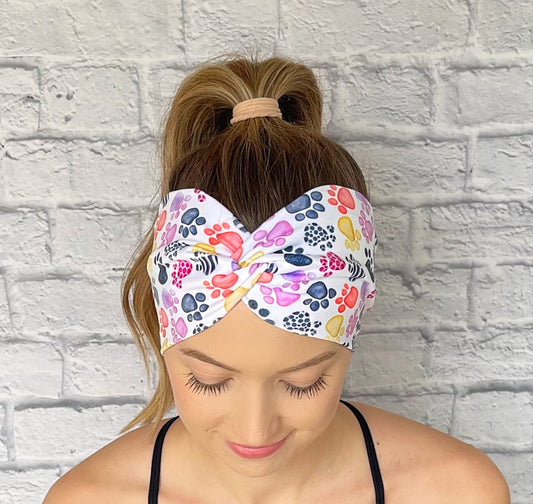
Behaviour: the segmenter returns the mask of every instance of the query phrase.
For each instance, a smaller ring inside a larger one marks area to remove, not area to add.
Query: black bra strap
[[[350,409],[357,418],[360,424],[364,437],[370,465],[374,486],[376,498],[376,504],[384,504],[384,487],[372,436],[366,420],[357,408],[351,404],[341,399],[339,400]]]
[[[179,416],[179,415],[168,420],[160,430],[155,443],[153,452],[151,470],[151,475],[148,498],[148,504],[157,504],[160,478],[160,472],[162,449],[164,438],[169,428],[172,424]]]

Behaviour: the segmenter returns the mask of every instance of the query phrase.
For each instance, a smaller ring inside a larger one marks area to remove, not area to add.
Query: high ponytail
[[[215,63],[204,64],[196,69],[182,81],[165,118],[159,148],[161,172],[160,196],[177,189],[198,188],[214,197],[234,214],[251,233],[278,210],[311,188],[326,184],[336,184],[353,188],[368,197],[364,178],[356,162],[346,150],[321,133],[322,111],[322,97],[316,78],[307,66],[279,56],[260,61],[237,56]],[[144,425],[154,422],[154,430],[173,403],[173,396],[164,361],[159,351],[160,343],[157,317],[146,265],[153,243],[153,225],[128,262],[122,284],[122,306],[125,317],[140,350],[149,376],[148,351],[152,350],[157,360],[159,379],[154,395],[149,403],[120,433],[124,432],[139,424]],[[260,97],[277,98],[282,117],[256,117],[230,124],[233,107],[242,101]]]

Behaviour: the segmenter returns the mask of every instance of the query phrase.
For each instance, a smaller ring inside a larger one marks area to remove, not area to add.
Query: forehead
[[[214,358],[219,361],[240,369],[245,369],[249,365],[258,366],[262,364],[266,367],[280,369],[311,358],[321,353],[339,349],[339,345],[333,342],[290,332],[270,324],[259,317],[241,301],[234,306],[223,318],[207,329],[189,338],[185,342],[187,347],[196,349]],[[167,350],[175,355],[179,354],[180,342]]]

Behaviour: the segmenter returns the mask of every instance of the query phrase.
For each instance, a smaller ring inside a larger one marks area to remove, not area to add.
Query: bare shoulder
[[[49,490],[42,504],[86,504],[97,502],[101,504],[115,503],[120,501],[129,502],[146,502],[150,475],[151,461],[155,439],[151,425],[145,425],[126,433],[109,443],[87,458],[82,461],[57,480]],[[157,431],[168,420],[164,419],[158,424]]]
[[[436,504],[447,504],[451,502],[460,502],[464,504],[510,504],[510,492],[504,477],[498,468],[485,453],[471,445],[431,427],[410,419],[364,403],[351,402],[364,416],[369,426],[373,438],[386,492],[386,501],[393,504],[415,503]]]

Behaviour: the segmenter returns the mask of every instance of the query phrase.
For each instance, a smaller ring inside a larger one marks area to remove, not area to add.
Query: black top
[[[356,417],[360,424],[364,436],[376,497],[376,504],[384,504],[384,487],[374,445],[370,430],[366,421],[360,411],[353,405],[341,399],[339,400],[348,407]],[[151,475],[148,498],[148,504],[157,504],[159,487],[161,457],[164,438],[169,428],[172,424],[180,415],[168,420],[163,426],[159,432],[154,446],[151,469]]]

